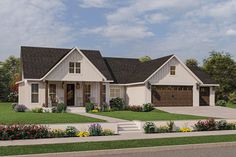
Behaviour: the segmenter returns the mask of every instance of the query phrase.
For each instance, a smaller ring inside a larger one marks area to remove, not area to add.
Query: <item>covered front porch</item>
[[[59,103],[64,103],[69,107],[84,107],[86,103],[90,102],[94,103],[98,105],[109,102],[109,83],[105,82],[92,82],[72,81],[47,81],[49,80],[45,81],[45,102],[44,107],[51,107],[55,106]]]

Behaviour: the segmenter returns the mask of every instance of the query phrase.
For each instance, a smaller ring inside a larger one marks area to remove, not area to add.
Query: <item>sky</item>
[[[207,57],[212,50],[230,52],[236,59],[236,0],[0,0],[0,60],[4,60],[10,55],[20,56],[20,46],[35,46],[68,48],[77,47],[83,49],[96,49],[100,50],[103,56],[124,57],[131,57],[137,58],[146,55],[155,58],[171,54],[175,54],[182,59],[195,58],[200,61]]]

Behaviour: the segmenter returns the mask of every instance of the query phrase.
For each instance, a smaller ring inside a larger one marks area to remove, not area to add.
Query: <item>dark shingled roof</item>
[[[121,84],[132,83],[143,82],[160,67],[168,60],[174,55],[171,55],[145,62],[140,62],[139,59],[131,58],[120,58],[106,57],[102,57],[101,53],[97,50],[80,50],[90,61],[108,80],[112,80],[116,83]],[[62,59],[65,55],[69,53],[72,49],[55,48],[31,47],[27,47],[23,46],[21,48],[21,60],[23,68],[24,74],[24,78],[31,79],[40,79]],[[218,84],[213,80],[207,74],[197,67],[189,67],[196,76],[205,84]]]
[[[208,74],[198,67],[196,66],[188,66],[188,67],[201,81],[205,84],[218,84],[216,81],[211,78]]]
[[[27,47],[23,46],[25,47],[21,47],[21,58],[24,74],[24,78],[33,79],[39,79],[41,78],[52,68],[68,53],[73,49],[48,48],[36,47]],[[99,51],[95,50],[81,50],[81,51],[90,61],[108,80],[112,80],[112,78],[108,69]]]

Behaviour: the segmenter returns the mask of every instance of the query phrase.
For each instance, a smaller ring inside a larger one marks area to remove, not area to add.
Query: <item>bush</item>
[[[156,131],[158,133],[166,133],[170,132],[170,128],[167,126],[161,126],[157,128]]]
[[[138,106],[135,105],[131,105],[133,106],[127,106],[125,109],[129,111],[140,112],[144,111],[143,110],[143,108],[142,107],[137,105]]]
[[[88,104],[87,102],[85,106],[86,112],[90,112],[90,111],[94,110],[95,106],[94,103],[90,102]]]
[[[65,137],[66,135],[65,131],[60,129],[52,129],[54,130],[50,131],[50,137],[55,138]]]
[[[236,104],[236,92],[232,92],[234,93],[230,93],[228,97],[229,98],[229,102],[234,103],[232,104]]]
[[[109,112],[110,110],[110,108],[108,104],[104,102],[104,103],[101,104],[101,108],[100,111],[103,112]]]
[[[36,108],[32,109],[32,112],[37,113],[43,113],[43,108]]]
[[[56,109],[57,114],[58,113],[62,113],[66,112],[67,106],[63,103],[58,103]]]
[[[169,127],[169,132],[175,131],[174,130],[174,125],[175,125],[173,121],[171,121],[167,123],[168,129]]]
[[[101,125],[99,124],[93,124],[89,126],[89,132],[90,136],[101,136],[103,131]]]
[[[78,137],[88,137],[89,135],[89,133],[87,132],[79,132],[75,135]]]
[[[102,132],[102,136],[109,136],[114,135],[114,132],[112,130],[108,129],[104,129]]]
[[[149,112],[153,110],[154,108],[154,106],[150,103],[145,103],[147,104],[143,104],[143,111],[145,112]]]
[[[65,131],[66,135],[69,137],[75,137],[77,133],[78,132],[76,128],[72,126],[68,126]]]
[[[216,102],[216,106],[221,106],[225,107],[227,103],[225,100],[219,100]]]
[[[24,112],[28,109],[27,108],[25,105],[19,104],[15,106],[14,109],[16,112]]]
[[[209,119],[205,121],[201,121],[201,120],[197,122],[198,123],[194,125],[195,130],[198,131],[210,131],[217,130],[217,121],[216,123],[214,119]]]
[[[218,130],[235,130],[236,128],[235,124],[231,123],[227,123],[227,121],[225,120],[220,120],[222,121],[218,121],[216,125]]]
[[[147,133],[155,133],[156,129],[156,127],[154,123],[152,122],[146,122],[143,127],[143,128],[146,134]]]
[[[100,111],[96,109],[91,111],[93,113],[98,113]]]
[[[110,106],[112,110],[122,110],[123,109],[125,104],[124,105],[124,101],[120,98],[118,97],[116,98],[112,98],[110,101]]]
[[[57,112],[57,108],[56,107],[52,107],[51,111],[52,113],[56,113]]]
[[[12,110],[14,110],[14,109],[17,104],[18,103],[12,103]]]
[[[33,139],[44,138],[48,138],[49,136],[49,129],[47,127],[39,125],[9,125],[5,126],[0,126],[0,140],[10,140],[27,139]]]

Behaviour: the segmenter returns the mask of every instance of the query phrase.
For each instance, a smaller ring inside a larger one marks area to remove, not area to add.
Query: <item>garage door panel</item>
[[[193,106],[193,93],[192,88],[194,87],[186,86],[152,86],[152,103],[156,106]]]

